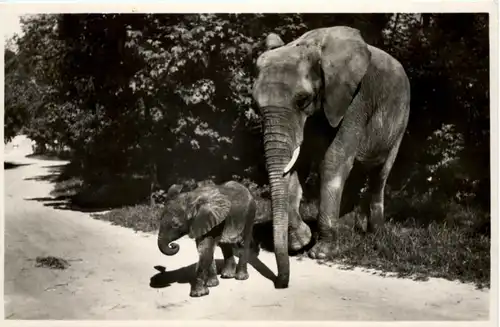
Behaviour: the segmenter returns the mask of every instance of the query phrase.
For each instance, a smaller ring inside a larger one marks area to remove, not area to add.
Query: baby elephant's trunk
[[[171,256],[177,254],[180,248],[178,244],[177,243],[173,243],[165,242],[160,238],[158,238],[158,245],[159,249],[164,255]]]

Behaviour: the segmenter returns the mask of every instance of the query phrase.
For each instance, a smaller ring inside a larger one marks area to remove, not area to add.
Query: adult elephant
[[[373,231],[384,226],[384,187],[396,157],[408,122],[410,102],[410,86],[408,78],[401,64],[387,53],[366,43],[357,29],[340,26],[312,30],[286,45],[277,34],[271,33],[266,38],[267,50],[259,56],[256,64],[258,73],[253,89],[253,97],[263,117],[264,143],[266,162],[271,190],[274,244],[278,270],[275,288],[288,288],[290,275],[288,249],[299,250],[311,241],[311,231],[298,214],[303,182],[297,162],[307,162],[310,156],[320,154],[320,196],[318,220],[319,233],[317,243],[308,251],[311,258],[323,258],[334,253],[337,247],[336,235],[339,231],[339,212],[341,197],[345,182],[355,161],[368,169],[368,206],[364,209],[368,216],[368,230]],[[308,119],[329,126],[312,128],[314,141],[308,140],[304,128]]]

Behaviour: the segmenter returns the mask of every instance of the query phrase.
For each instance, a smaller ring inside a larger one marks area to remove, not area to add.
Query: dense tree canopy
[[[6,138],[14,136],[21,128],[42,147],[66,146],[71,149],[73,162],[79,164],[88,182],[121,176],[144,176],[164,188],[174,182],[185,179],[222,181],[236,175],[262,185],[267,183],[262,152],[259,115],[253,106],[251,95],[255,60],[262,50],[264,36],[270,32],[279,33],[287,43],[311,28],[338,25],[348,25],[359,29],[367,42],[380,47],[400,61],[409,74],[412,90],[412,105],[409,127],[390,180],[394,197],[415,198],[429,197],[435,204],[444,199],[489,208],[489,43],[488,14],[187,14],[76,14],[72,15],[36,15],[22,20],[23,36],[15,40],[17,51],[5,50],[6,69],[5,126]]]

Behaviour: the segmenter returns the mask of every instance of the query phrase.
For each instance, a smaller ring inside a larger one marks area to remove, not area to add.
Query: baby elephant
[[[239,280],[246,280],[249,276],[247,270],[247,265],[251,248],[257,256],[260,248],[252,241],[252,232],[256,211],[256,203],[250,191],[240,183],[234,181],[230,181],[220,185],[201,186],[189,192],[181,193],[182,186],[173,184],[167,192],[167,201],[161,219],[158,237],[158,247],[162,253],[169,256],[174,255],[179,251],[179,245],[172,242],[187,234],[195,239],[199,257],[195,279],[191,285],[190,297],[198,297],[210,294],[208,287],[214,287],[219,284],[214,256],[215,246],[220,246],[224,257],[224,266],[220,278],[235,278]],[[234,251],[241,247],[241,243],[243,247],[237,267],[234,258]]]

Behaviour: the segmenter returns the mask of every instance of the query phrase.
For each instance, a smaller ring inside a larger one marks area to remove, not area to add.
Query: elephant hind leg
[[[233,248],[232,244],[219,244],[223,254],[224,260],[224,265],[221,274],[221,278],[226,279],[234,278],[235,276],[235,272],[236,264],[234,256]]]
[[[209,287],[215,287],[219,285],[219,281],[217,275],[217,267],[215,259],[213,259],[209,269],[207,281],[206,286]]]
[[[402,138],[399,139],[399,140],[390,151],[386,161],[381,165],[372,170],[369,174],[368,183],[368,194],[370,195],[369,204],[366,200],[364,207],[364,212],[369,212],[367,222],[367,232],[374,232],[384,227],[385,220],[384,213],[384,191],[387,180],[396,158]]]

